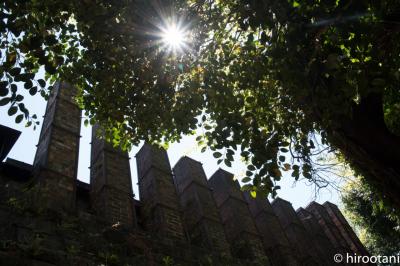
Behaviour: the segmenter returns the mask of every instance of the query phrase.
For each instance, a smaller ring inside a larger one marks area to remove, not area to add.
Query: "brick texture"
[[[313,214],[316,219],[321,226],[325,234],[337,252],[343,254],[348,253],[352,253],[351,249],[348,246],[345,240],[338,229],[335,224],[331,219],[326,209],[320,204],[316,202],[311,202],[305,209]]]
[[[233,174],[232,174],[221,169],[218,169],[211,177],[208,181],[209,187],[212,189],[214,198],[220,214],[221,220],[224,226],[226,236],[228,241],[231,246],[232,255],[241,259],[267,259],[261,239],[261,238],[252,218],[247,202],[244,199],[238,182],[233,180]]]
[[[315,252],[315,247],[312,242],[310,237],[298,217],[290,202],[284,200],[280,198],[276,198],[271,204],[271,205],[281,224],[288,238],[298,262],[302,265],[324,265],[321,260]]]
[[[98,125],[94,125],[92,129],[91,169],[91,200],[93,208],[99,216],[103,218],[108,222],[113,224],[117,223],[121,223],[127,226],[134,226],[136,222],[133,204],[133,195],[130,169],[128,153],[114,147],[103,139],[100,138],[101,132]]]
[[[40,195],[45,199],[47,207],[55,209],[74,209],[75,205],[75,197],[79,146],[81,118],[81,112],[74,100],[76,93],[76,89],[64,82],[57,82],[48,101],[34,161],[35,175],[39,183],[41,191]]]
[[[278,218],[273,211],[272,207],[267,199],[253,198],[248,192],[244,192],[244,196],[249,205],[251,214],[255,222],[257,228],[261,235],[265,251],[270,259],[272,265],[286,265],[290,266],[301,265],[296,260],[288,239],[280,223]]]
[[[183,211],[184,222],[188,232],[191,243],[204,247],[212,252],[216,252],[230,257],[230,248],[225,236],[224,229],[221,222],[216,205],[213,199],[211,190],[207,185],[207,179],[203,169],[201,163],[194,160],[188,157],[182,157],[177,163],[174,168],[174,178],[181,207]]]
[[[329,240],[324,233],[322,228],[312,213],[309,212],[303,208],[300,208],[296,211],[299,218],[307,232],[315,248],[315,252],[319,258],[323,261],[324,265],[335,265],[332,259],[336,253],[334,248]]]
[[[161,237],[172,240],[185,241],[186,239],[181,215],[182,215],[177,196],[168,157],[166,151],[155,147],[145,143],[136,156],[138,175],[138,181],[140,196],[143,205],[142,218],[145,229]]]
[[[369,254],[348,223],[336,205],[330,202],[326,202],[322,205],[327,211],[331,219],[336,226],[347,243],[347,247],[349,248],[355,253],[360,254],[358,255],[368,256]]]

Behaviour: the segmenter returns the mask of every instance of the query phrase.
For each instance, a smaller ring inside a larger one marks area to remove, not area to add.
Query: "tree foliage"
[[[358,171],[373,183],[399,207],[400,201],[397,192],[400,187],[399,153],[400,141],[395,133],[399,126],[400,97],[399,90],[400,73],[399,16],[400,4],[396,1],[351,1],[201,0],[149,1],[143,0],[107,1],[40,1],[6,0],[1,4],[1,68],[3,73],[0,93],[2,105],[8,105],[10,115],[17,115],[17,123],[25,117],[29,124],[33,118],[23,104],[15,83],[22,82],[32,95],[39,92],[46,97],[48,90],[47,85],[60,78],[75,84],[81,90],[78,100],[91,123],[100,122],[106,129],[108,139],[125,148],[142,140],[151,142],[179,140],[182,134],[191,134],[198,127],[198,143],[212,149],[219,162],[230,166],[236,149],[249,162],[245,188],[262,193],[275,193],[283,171],[290,171],[295,180],[302,176],[313,180],[314,173],[312,157],[317,147],[313,134],[319,133],[323,143],[340,150]],[[189,49],[182,53],[170,53],[163,48],[157,33],[168,20],[178,20],[187,26],[190,36]],[[41,66],[45,68],[47,80],[35,80],[35,75]]]
[[[348,182],[344,190],[342,198],[347,216],[354,225],[360,229],[361,239],[364,243],[369,251],[374,255],[382,255],[388,256],[400,254],[400,234],[398,210],[388,207],[377,194],[372,187],[370,187],[363,179],[356,179]]]

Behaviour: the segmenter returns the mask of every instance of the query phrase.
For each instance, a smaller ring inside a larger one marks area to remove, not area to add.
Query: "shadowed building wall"
[[[292,266],[299,265],[294,256],[288,239],[277,217],[273,211],[268,199],[253,198],[248,192],[244,192],[244,196],[249,205],[250,210],[256,226],[261,236],[265,250],[270,260],[272,265],[283,265]]]
[[[239,258],[254,259],[256,258],[261,259],[266,258],[260,235],[256,228],[246,201],[244,199],[238,182],[233,180],[233,174],[232,174],[219,168],[211,177],[208,181],[209,186],[213,191],[213,196],[216,202],[225,231],[227,239],[231,246],[231,255]]]
[[[50,208],[59,209],[74,209],[75,205],[76,185],[80,134],[81,118],[81,111],[74,100],[77,90],[73,87],[64,82],[57,82],[52,91],[46,107],[46,112],[44,118],[34,161],[35,175],[38,179],[40,188],[40,197],[44,198],[45,205]]]
[[[178,199],[174,184],[169,160],[166,151],[155,147],[145,143],[136,156],[138,175],[138,181],[140,197],[143,207],[142,218],[145,229],[167,239],[172,239],[184,241],[186,239],[184,231]]]
[[[326,202],[322,205],[327,211],[330,216],[331,219],[341,233],[343,237],[346,241],[348,246],[353,252],[363,256],[368,256],[369,254],[348,223],[336,205],[330,202]]]
[[[315,218],[312,213],[309,212],[303,208],[299,208],[296,212],[305,229],[306,229],[310,238],[313,242],[315,249],[316,254],[324,261],[324,265],[334,265],[338,264],[334,262],[333,259],[336,252],[335,252],[334,248],[324,233],[322,228],[318,222]]]
[[[273,210],[277,216],[288,238],[298,262],[302,265],[324,265],[324,261],[315,254],[315,247],[298,217],[290,202],[287,201],[280,198],[276,198],[271,204]]]
[[[173,168],[175,183],[181,207],[182,207],[185,226],[188,232],[191,243],[205,247],[213,252],[230,256],[230,248],[225,236],[224,230],[221,222],[217,208],[212,196],[212,191],[207,185],[207,179],[202,166],[200,162],[194,160],[188,157],[182,157]]]
[[[342,236],[339,230],[331,219],[328,213],[324,207],[320,204],[314,201],[308,205],[305,209],[313,214],[316,219],[321,226],[325,234],[330,241],[336,251],[342,254],[351,253],[350,247],[348,247],[347,243]]]
[[[335,253],[368,254],[340,212],[336,205],[328,203],[320,204],[313,202],[305,210],[301,208],[296,214],[289,202],[279,199],[270,204],[266,201],[252,199],[241,191],[238,182],[233,180],[233,175],[220,169],[207,182],[201,164],[189,158],[182,158],[175,167],[175,183],[166,151],[145,144],[137,155],[138,178],[140,201],[133,201],[128,155],[96,137],[96,133],[92,134],[91,169],[91,185],[76,180],[80,136],[81,112],[73,99],[77,92],[73,87],[61,82],[57,83],[48,102],[33,167],[9,158],[4,162],[0,162],[0,242],[6,243],[1,251],[0,265],[64,265],[67,258],[74,257],[76,263],[68,260],[71,265],[103,265],[98,252],[108,251],[113,244],[122,265],[130,264],[138,258],[145,265],[161,265],[167,261],[173,261],[180,265],[196,265],[200,263],[210,263],[210,259],[218,265],[268,265],[270,261],[275,265],[331,265],[333,260],[329,254]],[[15,141],[17,133],[3,128],[0,133],[0,142],[3,148],[0,157],[5,158]],[[40,240],[40,256],[31,256],[26,248],[32,240]],[[119,222],[126,225],[135,225],[139,220],[141,225],[134,228],[120,227],[104,223],[104,219],[113,224]],[[33,174],[38,181],[39,193],[34,189],[30,190]],[[71,247],[76,247],[85,252],[71,252]],[[38,195],[47,201],[32,201]],[[189,243],[183,228],[188,228]],[[232,257],[218,256],[229,253],[229,246]],[[50,207],[50,213],[41,211]],[[185,223],[182,223],[182,207]]]
[[[98,125],[94,125],[92,128],[91,163],[91,173],[90,177],[91,189],[91,203],[93,208],[99,216],[108,222],[114,224],[119,222],[127,226],[133,226],[136,222],[133,205],[133,194],[130,169],[128,153],[114,147],[103,139],[100,138],[102,133]]]

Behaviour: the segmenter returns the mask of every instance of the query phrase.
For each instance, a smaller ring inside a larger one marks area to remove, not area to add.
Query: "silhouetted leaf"
[[[21,115],[16,116],[15,121],[16,123],[20,123],[23,119],[24,115],[20,114]]]
[[[15,106],[13,106],[9,108],[8,111],[8,115],[11,116],[13,116],[17,111],[19,109]]]

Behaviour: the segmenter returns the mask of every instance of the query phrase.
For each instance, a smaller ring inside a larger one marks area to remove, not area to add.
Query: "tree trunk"
[[[340,127],[330,132],[330,139],[333,144],[342,151],[346,158],[356,170],[366,178],[366,180],[376,187],[380,191],[383,198],[389,199],[396,208],[400,211],[400,137],[393,134],[388,130],[385,124],[384,119],[382,99],[382,95],[376,93],[372,93],[362,100],[359,105],[354,105],[352,117],[343,119]]]

